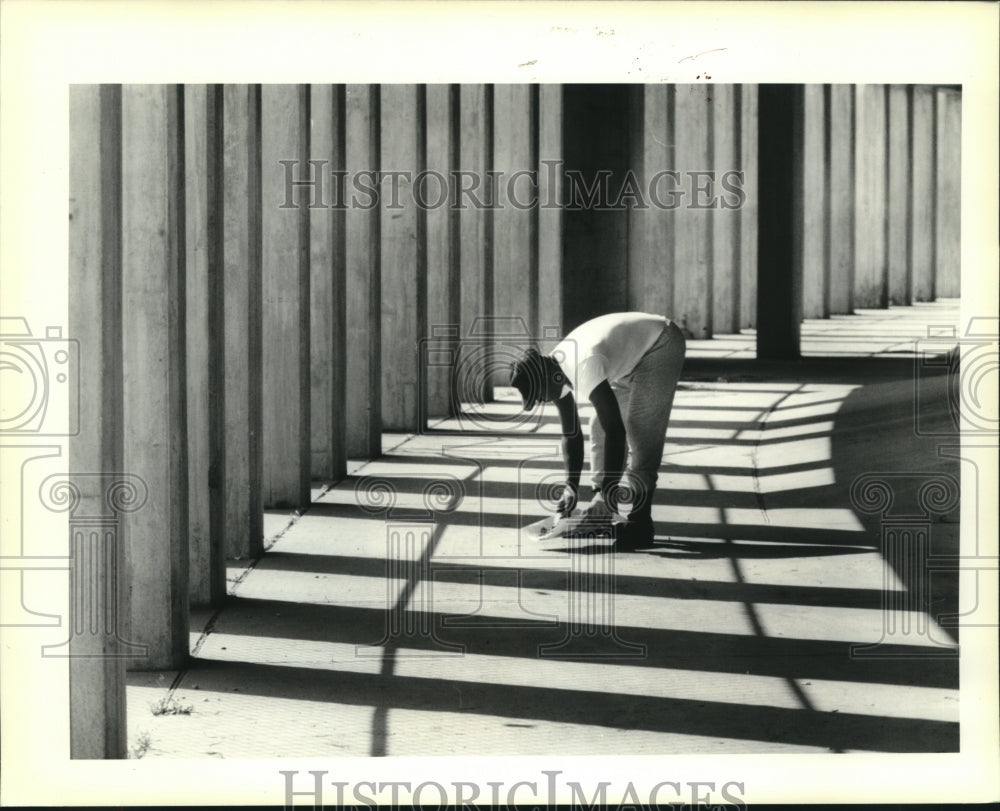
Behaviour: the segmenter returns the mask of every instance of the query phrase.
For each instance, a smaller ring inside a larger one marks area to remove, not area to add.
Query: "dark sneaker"
[[[615,549],[625,551],[643,548],[651,546],[654,538],[654,527],[652,521],[626,521],[616,525],[616,532]]]

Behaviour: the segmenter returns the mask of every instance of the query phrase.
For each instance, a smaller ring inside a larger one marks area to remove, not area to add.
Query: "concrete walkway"
[[[934,438],[914,432],[915,413],[925,426],[948,426],[947,378],[938,364],[914,374],[931,326],[934,353],[953,347],[958,302],[950,301],[805,323],[804,349],[835,357],[782,365],[752,363],[753,333],[693,342],[671,424],[654,512],[657,540],[648,550],[617,554],[600,538],[530,543],[519,529],[545,514],[561,469],[554,409],[525,420],[512,391],[500,391],[497,403],[436,424],[423,436],[385,434],[383,458],[353,465],[347,481],[315,490],[313,506],[302,516],[267,515],[267,553],[249,566],[233,561],[229,567],[230,597],[221,611],[193,613],[190,666],[182,672],[128,674],[129,743],[134,756],[243,758],[283,756],[634,754],[753,752],[956,751],[959,745],[957,630],[933,619],[957,610],[957,581],[935,575],[927,591],[909,547],[901,554],[883,543],[883,521],[864,491],[850,489],[866,473],[890,482],[899,503],[912,504],[927,479],[957,477],[957,462],[937,456]],[[924,520],[931,555],[958,554],[958,511],[951,503]]]

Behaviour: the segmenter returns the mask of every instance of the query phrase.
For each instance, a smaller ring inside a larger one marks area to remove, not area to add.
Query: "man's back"
[[[669,321],[664,316],[635,312],[604,314],[582,324],[570,332],[551,353],[563,369],[577,397],[585,400],[596,386],[605,379],[612,383],[628,375],[661,334]]]

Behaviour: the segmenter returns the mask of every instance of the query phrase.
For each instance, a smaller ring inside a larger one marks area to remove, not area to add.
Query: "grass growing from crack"
[[[132,759],[142,759],[151,747],[151,740],[147,732],[141,732],[138,736],[135,744],[128,748],[128,757]]]
[[[165,697],[150,705],[151,712],[154,716],[169,715],[190,715],[193,711],[193,705],[182,705],[174,697]]]

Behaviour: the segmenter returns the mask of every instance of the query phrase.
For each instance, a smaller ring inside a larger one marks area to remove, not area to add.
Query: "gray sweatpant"
[[[671,321],[630,374],[612,385],[624,422],[628,447],[628,460],[625,474],[633,496],[630,518],[642,520],[648,518],[661,464],[666,433],[676,389],[684,361],[686,342],[682,331]],[[596,491],[599,486],[604,465],[605,432],[596,416],[591,420],[590,437],[592,482]]]

